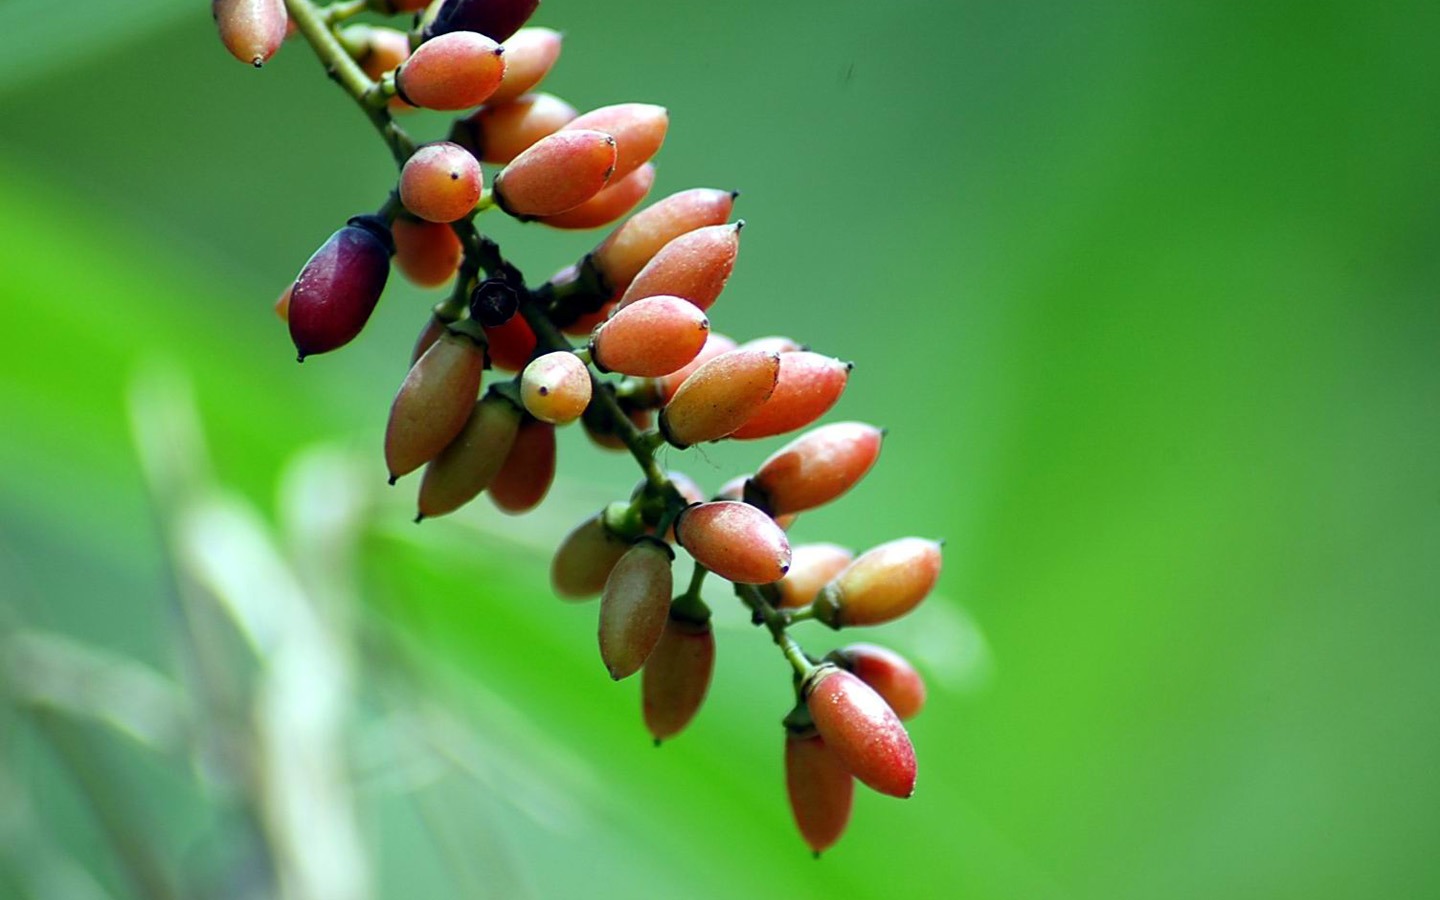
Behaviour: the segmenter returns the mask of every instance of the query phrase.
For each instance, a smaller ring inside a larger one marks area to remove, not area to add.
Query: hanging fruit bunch
[[[730,222],[736,193],[700,187],[673,194],[626,218],[648,195],[669,119],[663,106],[625,102],[581,114],[562,99],[536,90],[561,53],[560,33],[525,26],[539,0],[338,0],[324,7],[307,0],[213,0],[213,12],[226,47],[244,63],[260,66],[297,30],[332,77],[366,113],[397,163],[398,179],[376,212],[352,217],[314,252],[277,304],[301,360],[341,348],[359,335],[383,293],[392,262],[419,287],[449,288],[421,325],[408,372],[394,400],[383,444],[391,483],[418,471],[417,520],[449,514],[484,493],[504,513],[523,513],[543,502],[556,470],[555,428],[578,422],[598,447],[633,455],[643,476],[632,494],[587,518],[561,540],[550,569],[554,592],[568,601],[600,597],[598,635],[602,664],[617,681],[640,673],[644,723],[658,743],[678,735],[698,712],[708,690],[716,649],[702,583],[711,575],[725,580],[778,646],[791,670],[796,703],[784,718],[784,778],[801,836],[817,854],[837,841],[849,818],[854,782],[902,799],[913,794],[917,761],[902,720],[920,712],[926,691],[916,669],[892,651],[859,642],[818,657],[804,651],[790,631],[811,620],[836,629],[879,624],[907,614],[931,592],[942,566],[939,543],[914,537],[890,541],[860,554],[828,542],[791,546],[786,531],[799,514],[842,498],[877,462],[885,433],[858,421],[812,426],[837,403],[852,365],[777,336],[740,343],[713,330],[709,314],[736,264],[743,222]],[[594,229],[620,222],[584,258],[540,284],[531,283],[476,226],[479,216],[494,212],[557,229]],[[809,428],[755,468],[708,493],[688,477],[660,467],[657,450],[782,435]],[[459,112],[444,140],[417,144],[393,116],[411,107]],[[694,560],[689,584],[677,592],[672,572],[677,546]],[[405,30],[353,21],[361,13],[404,17]]]

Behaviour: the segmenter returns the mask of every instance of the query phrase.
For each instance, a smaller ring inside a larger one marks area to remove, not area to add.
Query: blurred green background
[[[635,483],[632,463],[591,450],[577,428],[561,436],[561,480],[539,513],[506,521],[482,501],[457,520],[408,525],[411,485],[384,492],[379,435],[430,296],[395,278],[366,334],[347,350],[298,367],[270,302],[342,219],[382,201],[393,167],[364,119],[296,42],[258,73],[227,56],[201,3],[8,0],[0,11],[0,620],[8,637],[0,667],[0,896],[136,896],[131,876],[75,785],[78,771],[119,810],[115,831],[151,845],[160,874],[199,896],[247,896],[252,842],[222,749],[205,760],[115,735],[102,713],[144,693],[136,687],[71,716],[37,661],[99,653],[177,680],[189,670],[176,598],[226,567],[205,589],[267,598],[264,540],[278,540],[316,592],[357,597],[346,747],[374,897],[1440,897],[1440,467],[1440,6],[1416,2],[771,3],[545,2],[535,22],[566,31],[565,54],[546,86],[581,108],[634,99],[667,104],[673,118],[653,198],[693,185],[738,188],[747,230],[737,273],[711,319],[739,338],[784,332],[858,364],[835,418],[871,420],[891,429],[880,465],[845,501],[804,516],[793,536],[865,547],[907,533],[948,539],[939,597],[873,637],[913,657],[931,682],[931,704],[911,729],[920,757],[920,790],[906,803],[860,791],[848,836],[817,864],[794,833],[783,796],[778,725],[790,687],[782,658],[719,591],[719,664],[706,709],[688,732],[657,752],[639,722],[637,682],[610,683],[594,651],[594,609],[548,596],[547,555],[570,525]],[[490,232],[534,279],[573,261],[599,238],[495,222]],[[779,441],[708,448],[669,460],[711,488],[768,454]],[[208,441],[209,476],[181,440],[187,383]],[[198,524],[180,513],[219,483],[261,511],[254,520],[226,499]],[[321,548],[333,508],[358,508],[352,548]],[[119,670],[81,668],[81,708]],[[151,450],[153,499],[132,437],[169,435]],[[446,735],[417,756],[396,749],[417,733]],[[847,636],[803,630],[806,648],[822,651]],[[409,120],[421,138],[443,133],[439,116]],[[231,633],[211,660],[248,658]]]

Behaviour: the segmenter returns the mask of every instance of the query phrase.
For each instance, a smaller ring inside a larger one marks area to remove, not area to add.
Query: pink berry
[[[882,697],[852,673],[827,664],[819,667],[806,682],[804,690],[808,710],[820,735],[845,768],[859,780],[876,791],[905,799],[913,794],[916,777],[916,763],[913,746],[903,724]]]
[[[696,358],[708,339],[710,322],[701,310],[681,298],[658,296],[645,299],[619,310],[599,327],[591,341],[592,359],[601,370],[642,377],[658,377],[677,371]]]
[[[677,540],[697,562],[731,582],[750,584],[769,584],[783,579],[791,561],[791,551],[784,531],[760,510],[743,502],[716,501],[687,507],[677,519],[675,529]]]
[[[407,210],[424,220],[437,223],[454,222],[470,214],[481,196],[483,185],[481,169],[477,160],[460,145],[448,142],[437,142],[420,147],[406,162],[402,169],[399,185],[400,198]]]

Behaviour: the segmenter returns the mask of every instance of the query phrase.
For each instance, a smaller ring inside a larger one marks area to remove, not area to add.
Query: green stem
[[[736,594],[755,615],[758,624],[764,624],[770,631],[774,640],[794,670],[798,679],[803,681],[816,667],[808,658],[802,649],[787,632],[787,617],[770,604],[754,585],[735,584]]]

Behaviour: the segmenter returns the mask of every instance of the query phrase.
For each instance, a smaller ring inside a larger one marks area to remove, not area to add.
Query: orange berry
[[[486,163],[507,164],[540,140],[554,133],[577,116],[577,111],[567,103],[548,93],[526,94],[515,101],[488,105],[456,123],[452,137]]]
[[[463,428],[473,410],[481,380],[484,361],[483,348],[468,336],[446,331],[410,369],[392,405],[385,435],[385,455],[392,482],[438,456]]]
[[[613,178],[620,179],[633,172],[657,153],[664,140],[668,126],[668,111],[663,107],[651,104],[623,103],[599,108],[583,114],[566,125],[564,129],[590,129],[612,135],[616,140],[617,154]]]
[[[527,411],[536,418],[552,424],[568,424],[581,416],[591,400],[592,385],[588,368],[573,352],[555,351],[538,357],[526,366],[521,376],[521,397]]]
[[[666,402],[673,397],[680,387],[700,366],[725,353],[737,349],[737,343],[727,336],[711,331],[708,335],[700,353],[687,365],[669,375],[661,377],[657,382],[661,402]]]
[[[795,439],[770,456],[759,468],[746,486],[746,499],[777,515],[807,510],[831,501],[846,493],[867,473],[877,460],[884,434],[880,429],[859,422],[841,422],[816,428]]]
[[[539,140],[510,162],[495,178],[494,189],[496,201],[508,213],[519,218],[555,215],[574,208],[599,193],[607,184],[614,168],[616,149],[614,138],[601,132],[590,130],[561,131]]]
[[[747,584],[768,584],[782,579],[791,563],[791,551],[784,531],[764,512],[746,503],[734,501],[714,501],[687,507],[676,520],[675,531],[678,543],[699,563],[727,580]]]
[[[751,476],[747,474],[742,474],[731,479],[722,485],[716,493],[715,498],[740,501],[744,501],[744,494],[745,484]],[[788,531],[798,519],[798,514],[771,516],[782,529]]]
[[[665,543],[649,537],[641,537],[616,563],[605,583],[601,603],[598,634],[601,657],[612,678],[618,681],[639,671],[659,641],[667,620],[673,586],[671,566],[674,554]]]
[[[387,73],[397,68],[410,56],[410,46],[408,37],[404,32],[391,28],[359,24],[344,27],[340,35],[343,43],[357,53],[355,59],[364,73],[373,81],[378,81]]]
[[[308,355],[331,351],[347,344],[361,331],[371,315],[388,279],[390,256],[394,248],[390,231],[383,221],[373,216],[360,216],[350,219],[346,226],[333,234],[307,261],[291,288],[286,318],[290,335],[301,361]]]
[[[865,643],[855,643],[831,652],[826,659],[852,672],[880,695],[901,720],[908,720],[918,714],[924,706],[926,691],[923,680],[911,664],[897,653],[881,646]]]
[[[657,743],[670,738],[682,731],[696,715],[706,696],[713,671],[715,648],[713,630],[708,620],[699,623],[678,618],[671,613],[666,622],[660,638],[644,665],[642,673],[642,711],[646,726]]]
[[[823,586],[847,566],[854,558],[854,553],[848,549],[833,543],[796,544],[792,549],[792,564],[785,576],[776,586],[779,596],[778,606],[790,608],[803,606],[813,601]]]
[[[612,290],[623,291],[652,258],[672,240],[701,227],[723,225],[730,216],[737,193],[707,188],[695,188],[671,195],[648,207],[617,228],[591,253],[590,262]]]
[[[275,302],[273,307],[278,317],[283,321],[288,323],[289,315],[289,306],[294,285],[293,281],[280,295]]]
[[[551,570],[551,585],[556,595],[563,599],[576,600],[588,599],[601,593],[614,566],[630,547],[629,543],[613,533],[604,525],[603,514],[598,514],[587,519],[570,532],[561,542],[552,561]]]
[[[497,368],[517,372],[523,369],[531,359],[537,345],[537,340],[531,328],[521,315],[516,314],[499,326],[489,326],[484,328],[488,343],[488,351],[491,363]]]
[[[633,209],[649,193],[655,178],[655,167],[647,163],[619,180],[613,174],[610,183],[596,195],[573,209],[557,215],[544,217],[537,220],[548,226],[568,230],[596,228],[611,223]]]
[[[738,251],[740,233],[743,222],[732,224],[699,228],[678,237],[667,244],[645,266],[626,289],[619,302],[620,308],[647,296],[664,295],[680,296],[703,310],[709,308],[719,296],[732,272]]]
[[[407,103],[427,109],[449,111],[468,109],[482,104],[500,85],[505,69],[502,47],[492,39],[472,31],[455,31],[428,40],[415,49],[395,74],[396,93]]]
[[[418,511],[420,519],[443,515],[461,507],[494,483],[510,454],[520,427],[521,412],[510,400],[491,392],[476,402],[462,430],[424,470],[418,498]]]
[[[222,42],[230,53],[242,62],[259,67],[273,56],[283,42],[290,22],[283,0],[212,0],[212,11]]]
[[[882,624],[905,615],[928,596],[938,579],[941,567],[941,546],[938,542],[912,537],[892,541],[868,550],[825,585],[814,602],[815,617],[834,628],[849,626]]]
[[[407,279],[420,287],[435,287],[445,284],[455,275],[463,255],[463,247],[451,227],[447,224],[415,220],[402,216],[393,221],[392,227],[396,248],[395,262]]]
[[[480,165],[470,153],[456,143],[437,142],[420,147],[405,163],[400,174],[399,193],[405,208],[418,217],[430,222],[447,223],[461,219],[472,211],[480,197],[483,185]]]
[[[681,298],[658,296],[645,299],[619,310],[597,329],[591,341],[592,358],[601,371],[612,371],[631,376],[658,377],[677,371],[696,358],[706,342],[709,332],[709,321],[701,310]]]
[[[853,364],[807,351],[781,352],[779,373],[775,391],[762,407],[731,435],[737,439],[754,439],[783,434],[810,425],[833,407],[846,387]]]
[[[534,88],[546,75],[558,59],[562,45],[562,34],[551,29],[540,27],[528,27],[520,30],[504,42],[505,71],[499,87],[490,95],[488,102],[494,104],[514,100]]]
[[[531,510],[542,502],[553,482],[556,466],[556,446],[554,426],[544,422],[527,419],[521,426],[504,464],[490,485],[489,496],[494,505],[504,513],[517,514]]]
[[[659,429],[668,442],[681,449],[699,443],[721,439],[739,427],[761,406],[774,390],[779,367],[779,355],[760,351],[736,350],[718,356],[702,365],[687,378],[661,412]]]
[[[817,856],[837,842],[848,824],[853,802],[854,778],[817,733],[799,734],[787,730],[784,759],[788,799],[795,822],[803,838]]]
[[[807,680],[803,690],[808,710],[821,737],[848,771],[872,789],[891,796],[906,798],[913,794],[916,775],[916,764],[913,746],[903,724],[883,698],[856,676],[831,664],[822,664]]]

